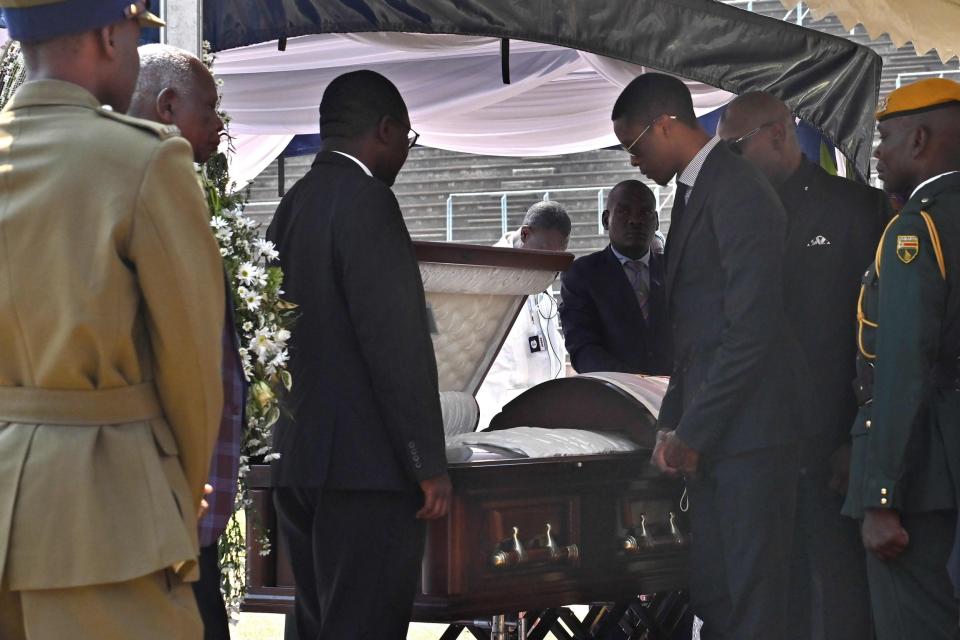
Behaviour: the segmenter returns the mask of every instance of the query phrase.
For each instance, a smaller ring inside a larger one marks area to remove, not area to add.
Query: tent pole
[[[504,84],[511,84],[510,73],[510,65],[509,61],[510,49],[510,42],[508,38],[502,38],[500,43],[501,57],[501,67],[502,79]]]
[[[201,52],[202,36],[202,0],[163,0],[162,11],[167,24],[162,33],[161,37],[163,42],[186,50],[199,56]]]

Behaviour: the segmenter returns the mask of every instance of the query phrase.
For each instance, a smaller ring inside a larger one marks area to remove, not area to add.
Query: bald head
[[[129,114],[141,118],[177,126],[193,148],[195,162],[205,162],[216,151],[223,125],[217,112],[218,94],[215,81],[211,73],[197,57],[184,50],[161,44],[151,44],[140,47],[140,74]]]
[[[796,133],[795,119],[787,106],[778,97],[766,92],[751,92],[740,96],[727,105],[719,123],[717,132],[720,137],[731,143],[734,150],[740,153],[766,175],[775,186],[781,184],[798,168],[802,160],[802,153]]]
[[[930,110],[886,118],[878,124],[880,143],[873,154],[878,159],[877,168],[878,176],[884,183],[884,190],[908,198],[915,187],[927,179],[946,172],[960,170],[960,103],[949,103]]]

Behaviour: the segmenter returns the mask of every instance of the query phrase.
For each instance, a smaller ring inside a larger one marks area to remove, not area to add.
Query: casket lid
[[[574,255],[566,253],[435,242],[413,242],[419,263],[431,324],[431,329],[438,369],[439,391],[458,391],[475,395],[528,295],[543,292],[573,260]]]

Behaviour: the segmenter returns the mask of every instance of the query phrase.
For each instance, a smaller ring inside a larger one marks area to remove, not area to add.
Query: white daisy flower
[[[276,250],[274,243],[268,240],[260,239],[255,244],[256,251],[264,258],[269,261],[275,260],[280,255]]]
[[[249,286],[254,284],[254,282],[259,280],[262,269],[254,265],[250,262],[244,262],[239,268],[237,274],[237,280],[243,284]]]
[[[212,228],[219,231],[220,230],[228,227],[228,223],[226,219],[220,215],[216,215],[211,218],[210,225]]]
[[[247,321],[242,324],[242,328],[244,332],[249,332],[253,330],[254,326],[252,322],[251,321]]]
[[[247,309],[251,311],[255,311],[259,308],[263,298],[261,295],[254,292],[248,292],[248,295],[243,298],[244,302]]]
[[[257,329],[250,341],[250,350],[256,353],[261,363],[266,363],[269,357],[275,350],[275,345],[271,335],[268,329],[262,327]]]

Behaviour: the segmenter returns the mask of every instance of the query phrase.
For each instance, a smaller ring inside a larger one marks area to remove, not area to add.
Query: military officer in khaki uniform
[[[196,579],[197,513],[221,413],[220,350],[224,303],[222,267],[194,171],[190,146],[174,129],[121,115],[128,107],[139,69],[137,50],[140,27],[161,24],[141,1],[0,0],[11,37],[22,42],[28,80],[0,113],[0,636],[7,640],[200,639],[203,631],[188,581]]]
[[[887,191],[908,199],[900,214],[888,226],[877,250],[876,261],[865,276],[858,309],[859,342],[857,390],[861,407],[852,431],[853,443],[849,490],[843,513],[861,520],[873,612],[878,640],[960,638],[957,602],[945,568],[955,536],[960,475],[960,185],[960,84],[944,79],[928,79],[893,91],[878,112],[880,144],[876,151],[878,173]]]

